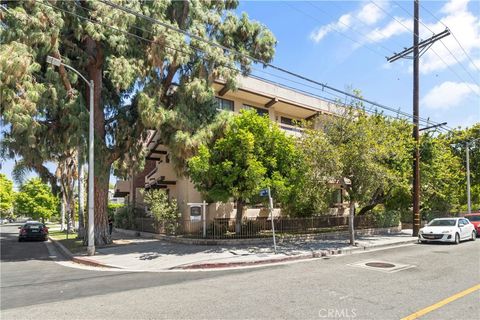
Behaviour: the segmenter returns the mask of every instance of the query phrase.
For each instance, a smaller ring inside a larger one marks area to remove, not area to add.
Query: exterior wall
[[[317,129],[325,117],[330,117],[334,114],[339,112],[338,107],[331,103],[309,95],[253,78],[241,78],[239,80],[239,90],[234,92],[230,91],[224,92],[223,96],[218,95],[218,98],[233,101],[233,112],[238,113],[249,106],[266,110],[270,119],[275,122],[288,134],[295,136],[301,135],[301,129],[291,125],[281,123],[281,116],[295,120],[302,120],[314,116],[320,116],[314,125]],[[169,198],[176,198],[183,220],[190,220],[190,208],[187,203],[199,203],[203,201],[201,193],[196,190],[192,182],[186,178],[177,176],[172,163],[167,162],[167,155],[157,152],[153,157],[157,159],[148,161],[144,171],[134,177],[131,196],[135,198],[137,203],[144,200],[137,191],[156,182],[168,190]],[[207,222],[216,218],[235,218],[236,209],[233,203],[210,203],[207,208]],[[268,217],[268,210],[264,208],[249,208],[244,211],[244,216],[249,218],[262,217]],[[161,139],[152,133],[151,148],[168,152],[168,148],[158,143]],[[344,206],[340,204],[331,209],[331,214],[345,214]],[[216,92],[222,92],[223,83],[217,82],[214,85]],[[281,210],[277,208],[274,211],[274,216],[281,216]],[[162,185],[161,181],[170,182]],[[155,168],[156,172],[152,173]]]

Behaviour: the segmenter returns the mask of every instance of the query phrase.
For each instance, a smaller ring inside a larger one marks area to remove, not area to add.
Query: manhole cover
[[[394,264],[381,262],[368,262],[370,263],[365,263],[366,266],[378,268],[394,268],[395,266]]]
[[[376,260],[378,261],[360,261],[356,263],[350,264],[349,265],[354,267],[358,267],[366,269],[373,270],[385,273],[392,273],[416,267],[413,265],[411,265],[394,262],[380,261]]]

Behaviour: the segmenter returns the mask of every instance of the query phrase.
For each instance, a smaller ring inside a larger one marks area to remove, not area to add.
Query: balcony
[[[166,161],[166,157],[162,157],[164,158],[158,161],[154,169],[145,176],[145,187],[148,188],[155,185],[168,185],[175,184],[177,177],[174,169],[172,163]]]
[[[129,181],[117,180],[115,186],[115,191],[113,196],[116,197],[124,197],[128,196],[130,192],[130,188],[131,182]]]
[[[298,137],[302,136],[303,134],[304,129],[300,127],[292,125],[281,123],[283,124],[279,124],[279,126],[286,134]]]

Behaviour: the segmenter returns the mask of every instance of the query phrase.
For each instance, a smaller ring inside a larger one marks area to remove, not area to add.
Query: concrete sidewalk
[[[92,257],[74,257],[75,263],[85,260],[86,264],[104,266],[110,266],[125,270],[148,271],[182,270],[195,269],[227,268],[244,266],[261,265],[340,254],[347,254],[377,248],[415,243],[417,238],[412,238],[410,229],[400,233],[387,235],[361,236],[357,238],[357,246],[348,246],[348,240],[324,240],[302,241],[283,243],[277,246],[277,255],[273,250],[273,245],[266,245],[207,246],[179,244],[160,240],[125,237],[119,233],[114,234],[114,241],[116,245],[97,249],[97,254]]]

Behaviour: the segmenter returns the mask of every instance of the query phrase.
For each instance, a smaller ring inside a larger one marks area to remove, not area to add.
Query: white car
[[[464,240],[476,240],[476,233],[474,225],[466,218],[437,218],[429,222],[425,227],[420,229],[419,233],[418,240],[421,243],[433,241],[444,242],[451,242],[457,244]]]

